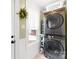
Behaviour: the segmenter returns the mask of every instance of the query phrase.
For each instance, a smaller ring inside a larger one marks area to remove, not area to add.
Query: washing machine
[[[55,10],[49,11],[45,13],[44,12],[45,20],[44,24],[45,23],[44,37],[44,53],[45,57],[47,57],[49,59],[65,59],[66,55],[66,39],[67,41],[66,36],[66,8],[64,7],[60,8],[59,8]]]

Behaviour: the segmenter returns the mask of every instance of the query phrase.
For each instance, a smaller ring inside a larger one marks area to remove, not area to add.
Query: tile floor
[[[48,59],[46,58],[45,58],[43,54],[39,54],[33,59]]]

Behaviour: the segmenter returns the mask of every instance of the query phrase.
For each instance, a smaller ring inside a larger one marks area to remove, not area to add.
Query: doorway
[[[65,0],[39,0],[41,1],[35,0],[12,0],[12,37],[11,35],[12,41],[11,40],[12,46],[12,59],[53,59],[51,58],[58,59],[65,59],[66,53],[66,44],[65,46],[66,38],[65,40],[66,36],[65,37],[66,33],[66,26],[65,28],[66,24],[65,13],[66,7]],[[58,57],[54,54],[49,53],[50,51],[53,53],[56,52],[57,54],[59,50],[60,51],[58,55],[60,55],[60,52],[62,57],[55,58]],[[56,50],[55,52],[56,49],[54,49],[54,44],[55,46],[56,44],[55,48],[57,48],[57,52]],[[52,44],[48,44],[50,42],[49,41],[54,43]],[[58,48],[59,46],[61,48]],[[55,51],[53,52],[52,52],[53,50]],[[52,40],[53,37],[53,42]],[[52,18],[52,22],[51,20]],[[47,41],[48,43],[46,43]],[[56,47],[57,45],[58,47]],[[64,58],[63,56],[64,54]],[[55,29],[56,28],[58,29]],[[60,46],[61,45],[63,46]],[[51,57],[52,56],[54,57]]]

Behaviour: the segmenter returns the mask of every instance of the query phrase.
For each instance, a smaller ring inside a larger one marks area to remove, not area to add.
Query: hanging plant
[[[29,13],[27,13],[25,8],[21,8],[19,12],[20,13],[16,13],[19,14],[19,18],[22,19],[23,19],[27,18],[27,14]]]

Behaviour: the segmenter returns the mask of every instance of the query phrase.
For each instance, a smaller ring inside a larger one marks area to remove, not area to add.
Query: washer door
[[[60,55],[62,51],[63,52],[64,52],[64,48],[61,42],[57,40],[48,40],[44,43],[44,47],[45,51],[52,55],[54,54],[55,55]]]
[[[51,15],[53,14],[47,16],[47,22],[46,20],[47,26],[50,30],[51,29],[56,29],[60,27],[61,27],[64,22],[64,18],[61,14],[55,13],[56,14]]]

